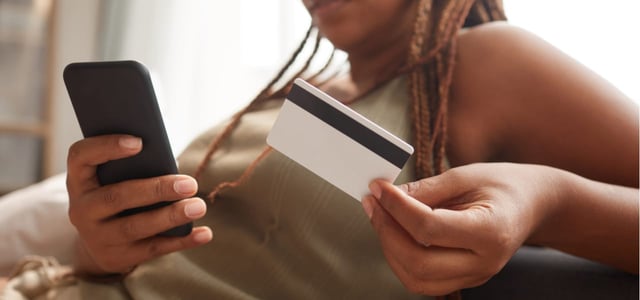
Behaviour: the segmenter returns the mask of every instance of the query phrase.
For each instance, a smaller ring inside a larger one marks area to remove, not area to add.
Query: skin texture
[[[638,273],[638,110],[635,104],[600,77],[534,35],[505,23],[497,22],[476,27],[460,33],[449,110],[449,135],[447,156],[453,169],[439,176],[396,187],[378,180],[370,186],[373,195],[363,198],[363,206],[380,238],[382,248],[391,267],[408,289],[418,293],[440,295],[459,289],[482,284],[498,272],[522,243],[543,245],[602,262],[633,273]],[[404,54],[382,46],[375,48],[364,42],[347,47],[351,64],[351,77],[335,80],[323,88],[346,98],[369,88],[373,77],[381,75],[391,60],[404,61]],[[370,2],[353,0],[343,7],[333,6],[334,13],[311,14],[319,28],[331,40],[376,40],[382,45],[392,42],[389,31],[411,31],[405,20],[381,19],[397,25],[392,29],[381,29],[339,20],[358,18],[357,11],[366,11]],[[390,0],[378,5],[399,7],[407,2]],[[475,163],[507,160],[512,163]],[[412,14],[394,13],[387,18]]]
[[[172,175],[140,180],[132,180],[102,187],[98,183],[96,175],[96,166],[107,161],[134,155],[140,151],[143,146],[140,139],[134,137],[121,135],[109,135],[81,140],[70,147],[68,158],[68,171],[67,186],[70,198],[69,218],[78,231],[79,238],[76,244],[77,252],[75,264],[77,272],[89,275],[104,275],[127,272],[142,262],[164,254],[201,245],[212,240],[211,230],[206,227],[197,227],[187,237],[160,237],[154,235],[174,227],[202,217],[206,212],[206,206],[203,200],[198,198],[188,198],[159,209],[121,218],[113,218],[117,213],[125,209],[143,206],[162,201],[193,196],[197,190],[197,183],[192,177],[181,175]]]
[[[483,283],[500,270],[519,246],[525,243],[544,245],[603,262],[627,271],[637,273],[638,263],[638,107],[604,80],[532,34],[504,23],[482,25],[460,33],[449,110],[448,160],[454,168],[441,175],[396,187],[388,183],[376,181],[370,186],[372,194],[363,200],[363,208],[370,217],[390,266],[409,290],[419,293],[438,295]],[[158,210],[118,219],[112,218],[120,210],[164,200],[194,196],[197,188],[192,178],[182,175],[130,181],[100,188],[95,177],[95,167],[106,161],[134,155],[145,145],[130,137],[113,135],[82,140],[73,145],[69,151],[67,184],[70,196],[70,219],[79,232],[76,268],[88,274],[104,274],[124,272],[147,260],[167,253],[201,245],[211,240],[211,229],[204,227],[196,228],[190,236],[182,238],[155,237],[156,233],[204,216],[206,208],[200,198],[188,198]],[[327,1],[323,9],[308,1],[304,1],[321,33],[350,56],[350,74],[336,79],[321,87],[338,98],[350,98],[370,89],[378,79],[386,76],[405,60],[411,35],[417,1],[403,0]],[[190,203],[202,208],[190,215],[184,207]],[[175,185],[178,180],[186,180],[184,185]],[[493,161],[507,161],[513,163],[485,163]]]
[[[323,88],[338,99],[349,99],[366,91],[376,84],[378,78],[387,78],[397,68],[403,64],[411,38],[417,1],[406,0],[396,1],[360,0],[362,1],[315,1],[315,3],[334,2],[334,6],[327,3],[326,7],[315,8],[311,1],[302,1],[307,7],[314,23],[322,34],[333,43],[335,47],[348,53],[351,67],[348,77],[332,82]]]

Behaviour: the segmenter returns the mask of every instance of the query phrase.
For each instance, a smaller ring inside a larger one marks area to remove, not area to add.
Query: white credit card
[[[413,147],[333,98],[301,79],[296,79],[267,138],[267,143],[272,147],[324,179],[359,201],[369,193],[368,184],[375,179],[383,179],[393,182],[413,152]]]

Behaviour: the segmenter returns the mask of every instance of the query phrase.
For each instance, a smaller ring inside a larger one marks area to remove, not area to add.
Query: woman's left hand
[[[551,212],[557,199],[557,170],[543,166],[500,163],[476,164],[452,169],[440,175],[396,187],[390,183],[378,180],[371,183],[370,188],[372,195],[363,198],[363,205],[379,237],[386,259],[395,273],[407,288],[415,293],[431,295],[443,295],[459,289],[480,285],[499,272],[515,252],[525,241],[547,214]]]

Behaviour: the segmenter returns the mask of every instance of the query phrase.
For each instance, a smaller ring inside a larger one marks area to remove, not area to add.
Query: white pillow
[[[68,198],[65,181],[67,175],[63,173],[52,177],[41,182],[0,197],[0,277],[7,276],[15,264],[23,257],[30,254],[56,257],[61,264],[70,264],[76,232],[68,219]]]

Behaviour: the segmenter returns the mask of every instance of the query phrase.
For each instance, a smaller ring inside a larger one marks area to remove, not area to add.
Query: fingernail
[[[187,217],[191,218],[195,218],[200,216],[205,213],[206,209],[206,207],[203,201],[195,201],[191,203],[190,203],[185,206],[185,213]]]
[[[381,188],[379,184],[375,181],[374,181],[370,183],[369,188],[372,194],[375,198],[379,199],[381,195]]]
[[[119,139],[119,145],[124,148],[129,149],[136,149],[140,148],[142,144],[142,140],[139,138],[134,137],[130,136],[124,136]]]
[[[174,191],[180,194],[190,195],[195,193],[197,190],[197,182],[194,180],[190,178],[185,178],[174,182]]]
[[[196,233],[193,237],[194,241],[195,241],[198,243],[205,243],[211,240],[212,239],[212,235],[211,231],[207,230],[206,230]]]
[[[365,212],[369,219],[371,219],[372,215],[372,206],[371,201],[372,201],[371,197],[367,196],[362,199],[362,205]]]

